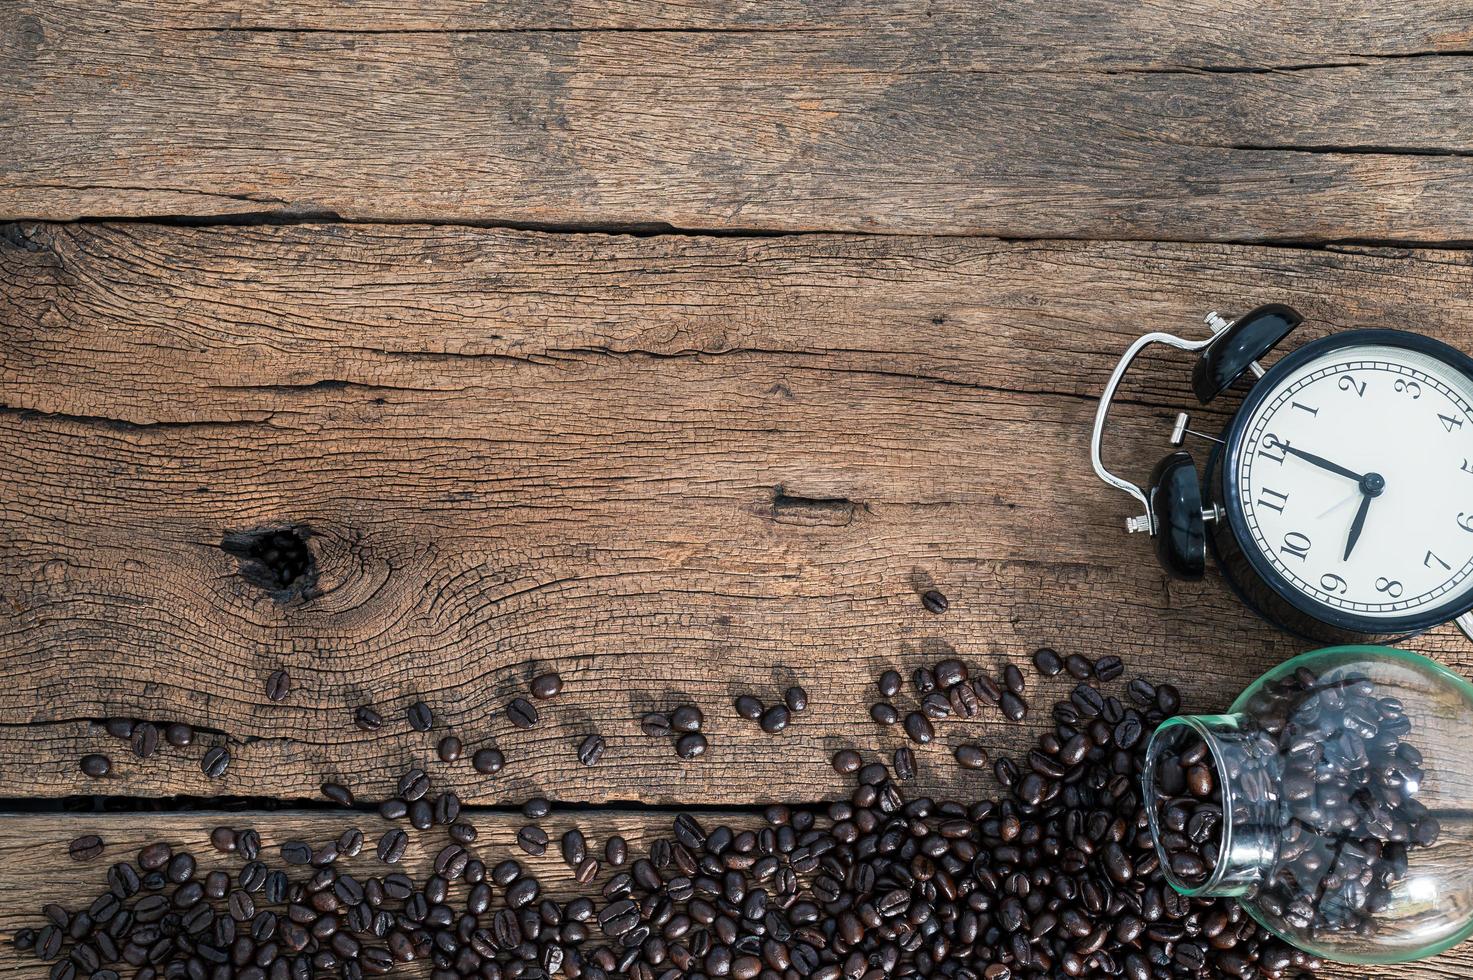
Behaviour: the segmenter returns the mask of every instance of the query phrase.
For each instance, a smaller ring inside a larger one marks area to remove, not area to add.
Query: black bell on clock
[[[1092,461],[1099,478],[1133,496],[1145,512],[1127,520],[1127,530],[1151,535],[1160,565],[1176,579],[1204,578],[1210,552],[1232,591],[1270,623],[1317,642],[1390,642],[1452,620],[1469,631],[1473,601],[1473,358],[1431,338],[1400,330],[1353,330],[1316,340],[1281,358],[1267,371],[1257,363],[1303,321],[1290,306],[1269,303],[1230,322],[1214,313],[1206,317],[1214,335],[1194,341],[1159,332],[1140,337],[1122,356],[1102,395],[1092,435]],[[1203,405],[1213,401],[1251,374],[1253,383],[1220,437],[1194,432],[1185,413],[1179,416],[1170,441],[1177,446],[1190,434],[1213,446],[1201,476],[1192,455],[1179,449],[1157,464],[1146,490],[1113,474],[1102,464],[1101,443],[1112,401],[1132,361],[1152,343],[1195,352],[1192,388]]]

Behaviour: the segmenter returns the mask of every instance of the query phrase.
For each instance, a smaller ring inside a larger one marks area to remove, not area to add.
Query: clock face
[[[1409,621],[1449,609],[1448,619],[1473,597],[1473,376],[1430,352],[1434,345],[1401,346],[1384,342],[1387,332],[1376,331],[1382,343],[1339,345],[1265,377],[1269,389],[1255,392],[1230,444],[1233,524],[1258,571],[1301,608],[1326,611],[1330,622],[1384,624],[1392,620]]]

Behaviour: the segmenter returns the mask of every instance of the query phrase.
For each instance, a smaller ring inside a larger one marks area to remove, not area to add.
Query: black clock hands
[[[1343,560],[1348,560],[1361,535],[1369,508],[1373,496],[1363,491],[1362,500],[1351,526]]]
[[[1280,447],[1283,451],[1302,459],[1314,465],[1357,482],[1363,482],[1365,478],[1363,475],[1318,456],[1293,447],[1286,443],[1281,442]]]

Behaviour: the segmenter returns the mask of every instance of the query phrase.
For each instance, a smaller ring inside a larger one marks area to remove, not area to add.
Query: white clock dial
[[[1262,399],[1246,421],[1235,476],[1244,522],[1254,545],[1276,574],[1307,599],[1350,615],[1390,619],[1438,609],[1473,591],[1473,381],[1441,360],[1417,351],[1388,346],[1355,346],[1332,351],[1299,366]]]

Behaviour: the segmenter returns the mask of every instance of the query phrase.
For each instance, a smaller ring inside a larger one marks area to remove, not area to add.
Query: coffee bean
[[[412,827],[417,830],[427,830],[434,825],[434,816],[432,807],[429,801],[424,798],[410,802],[408,809],[408,818]]]
[[[673,730],[679,732],[699,732],[703,723],[703,714],[695,705],[682,705],[673,710],[670,716],[670,723]]]
[[[949,606],[949,602],[946,596],[935,590],[930,590],[923,593],[921,600],[925,609],[934,614],[939,614],[945,611]]]
[[[398,864],[402,858],[408,845],[408,835],[401,829],[390,829],[381,836],[376,849],[377,856],[380,862],[390,864]]]
[[[519,697],[512,700],[505,709],[508,720],[515,726],[521,729],[530,729],[536,725],[538,720],[538,713],[534,705],[525,699]]]
[[[790,712],[785,704],[778,704],[765,709],[759,723],[762,730],[770,734],[780,733],[787,727],[790,721]]]
[[[736,698],[734,704],[736,712],[739,716],[749,720],[759,720],[764,708],[760,700],[750,695],[743,695]]]
[[[902,746],[896,749],[893,755],[893,767],[896,778],[905,781],[913,780],[916,775],[916,757],[910,748]]]
[[[98,754],[88,754],[81,758],[79,767],[82,773],[93,778],[99,778],[107,776],[110,772],[111,768],[110,760],[106,756]]]
[[[948,696],[937,691],[926,695],[921,704],[921,711],[928,718],[932,720],[940,720],[950,716],[952,709]]]
[[[479,773],[487,775],[493,775],[500,772],[503,768],[505,763],[504,756],[500,750],[488,747],[476,751],[472,757],[472,767]]]
[[[873,720],[882,725],[892,725],[899,721],[899,713],[893,706],[887,703],[881,702],[871,706],[870,713]]]
[[[882,698],[892,698],[900,691],[902,684],[901,674],[892,669],[883,672],[877,682],[878,688]]]
[[[640,723],[641,730],[646,735],[653,737],[664,737],[669,735],[671,731],[671,722],[669,716],[663,713],[651,712],[642,716]]]
[[[1033,655],[1033,663],[1036,669],[1042,676],[1053,677],[1060,673],[1063,668],[1063,662],[1057,652],[1051,648],[1044,647],[1037,649]]]
[[[994,705],[999,704],[1002,696],[1002,689],[995,680],[984,674],[973,678],[972,683],[974,691],[980,699]]]
[[[441,761],[447,763],[452,763],[460,759],[463,751],[463,741],[453,734],[444,736],[437,745],[437,754]]]
[[[434,719],[432,710],[422,701],[416,701],[409,706],[406,711],[406,716],[408,723],[413,730],[420,732],[427,732],[433,727]]]
[[[82,862],[90,861],[101,855],[104,849],[104,842],[100,836],[93,834],[80,836],[72,840],[68,847],[68,853],[72,860]]]
[[[397,784],[397,792],[399,797],[408,802],[412,802],[422,799],[428,792],[430,788],[430,781],[426,773],[418,767],[414,767],[405,772],[400,778]]]
[[[360,853],[364,843],[364,834],[356,828],[349,828],[341,833],[337,841],[337,846],[340,853],[349,858],[355,857]]]
[[[916,669],[912,675],[912,686],[917,696],[923,696],[937,689],[938,683],[933,672],[927,668],[922,667]]]
[[[962,744],[955,749],[954,756],[959,765],[965,768],[974,769],[981,769],[986,767],[989,761],[987,753],[982,747],[971,744]]]
[[[558,696],[564,687],[561,677],[555,672],[547,672],[533,678],[530,688],[533,697],[539,700],[547,700]]]
[[[261,841],[258,832],[250,828],[240,829],[236,834],[237,851],[242,858],[247,861],[254,861],[258,859]]]
[[[628,854],[628,844],[621,836],[613,835],[605,843],[604,853],[606,862],[613,866],[618,867],[626,863]]]
[[[904,718],[904,729],[908,737],[915,743],[924,745],[932,741],[934,737],[934,729],[929,719],[919,712],[911,712]]]
[[[704,755],[709,744],[704,734],[697,732],[692,732],[682,735],[676,742],[676,751],[678,756],[683,759],[693,759]]]
[[[351,791],[345,786],[331,782],[324,782],[321,786],[322,795],[331,801],[345,807],[352,807],[354,803],[354,797]]]
[[[408,803],[402,799],[396,797],[383,801],[378,808],[379,815],[386,820],[397,820],[405,818],[408,812]]]
[[[807,710],[808,704],[808,693],[800,686],[794,686],[787,689],[784,693],[785,704],[792,713],[800,713]]]
[[[135,722],[133,719],[112,718],[105,720],[104,725],[105,730],[110,736],[121,739],[130,739]]]
[[[223,746],[216,746],[206,750],[201,763],[201,770],[209,779],[218,779],[223,777],[231,760],[231,755],[228,749]]]
[[[269,700],[273,702],[283,701],[288,695],[290,690],[290,680],[286,669],[278,669],[269,675],[265,683],[265,692]]]
[[[1027,703],[1011,691],[1005,691],[1001,694],[1000,703],[1001,709],[1005,717],[1014,722],[1020,721],[1026,717],[1027,711]]]
[[[942,688],[949,688],[967,681],[969,672],[964,663],[958,659],[948,658],[938,662],[933,669],[932,673],[938,686]]]
[[[222,853],[234,853],[237,848],[237,834],[231,827],[220,826],[213,829],[210,836],[211,843],[214,848]]]
[[[832,759],[832,765],[835,771],[842,775],[855,772],[862,766],[862,760],[858,752],[846,749],[835,753]]]
[[[1095,674],[1101,681],[1108,682],[1113,681],[1122,675],[1124,671],[1124,664],[1118,656],[1109,655],[1099,658],[1094,665]]]
[[[540,856],[546,852],[548,841],[548,836],[540,827],[532,825],[523,826],[517,833],[516,838],[518,844],[525,853],[534,856]]]
[[[194,731],[190,725],[176,722],[168,724],[163,731],[165,741],[170,745],[177,747],[184,747],[193,743]]]
[[[1025,680],[1021,671],[1016,665],[1009,663],[1004,666],[1003,675],[1003,683],[1007,690],[1013,694],[1020,697],[1025,693]]]
[[[281,857],[288,865],[306,865],[312,860],[312,847],[302,840],[290,840],[282,843],[280,850]]]
[[[597,763],[603,756],[605,749],[605,742],[601,735],[595,734],[590,734],[582,740],[577,749],[577,755],[580,763],[586,766],[591,766]]]
[[[355,709],[354,716],[354,724],[361,730],[368,732],[378,731],[382,726],[383,722],[381,714],[370,705],[364,705]]]
[[[537,820],[547,816],[551,811],[550,801],[541,797],[533,797],[525,801],[522,807],[522,812],[528,819]]]
[[[131,747],[134,754],[140,758],[149,758],[157,752],[160,740],[160,734],[156,726],[149,722],[144,721],[136,724],[133,729],[131,737]]]
[[[1064,662],[1066,671],[1077,680],[1087,680],[1093,676],[1093,665],[1088,659],[1076,653],[1067,654]]]

